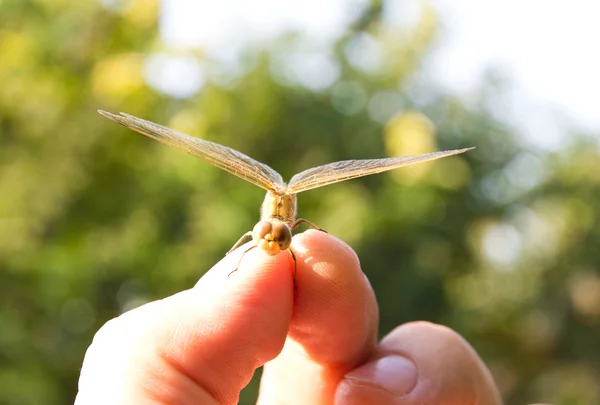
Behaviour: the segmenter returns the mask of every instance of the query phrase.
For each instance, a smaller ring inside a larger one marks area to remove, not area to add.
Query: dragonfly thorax
[[[268,221],[272,219],[275,219],[290,225],[294,222],[296,215],[297,199],[295,194],[287,195],[288,194],[278,195],[268,191],[261,207],[261,221]]]

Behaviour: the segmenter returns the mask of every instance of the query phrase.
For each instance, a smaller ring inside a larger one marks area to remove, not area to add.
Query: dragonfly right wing
[[[152,122],[144,120],[128,114],[122,113],[118,115],[99,110],[100,114],[124,126],[163,143],[180,149],[188,153],[199,157],[211,164],[221,169],[237,176],[261,188],[280,194],[285,190],[286,186],[278,172],[268,166],[255,160],[244,154],[231,148],[199,138],[193,137]]]
[[[465,152],[474,148],[466,148],[455,150],[441,151],[414,156],[403,156],[388,158],[340,161],[309,169],[293,176],[288,186],[287,193],[292,194],[359,177],[378,173],[422,162],[438,159]]]

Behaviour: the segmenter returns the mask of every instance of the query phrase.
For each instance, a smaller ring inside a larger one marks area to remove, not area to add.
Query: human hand
[[[228,277],[240,254],[235,252],[227,256],[204,276],[195,287],[167,298],[144,305],[108,322],[99,330],[86,354],[81,373],[76,405],[108,404],[139,405],[236,404],[240,390],[247,384],[258,367],[264,365],[258,404],[362,405],[375,404],[493,405],[502,403],[489,372],[469,344],[456,333],[445,327],[423,322],[409,323],[398,327],[377,343],[378,310],[374,294],[354,252],[341,241],[323,232],[309,231],[294,237],[292,247],[296,253],[298,290],[294,292],[292,279],[293,263],[287,251],[271,257],[258,249],[251,250],[244,257],[237,272]]]

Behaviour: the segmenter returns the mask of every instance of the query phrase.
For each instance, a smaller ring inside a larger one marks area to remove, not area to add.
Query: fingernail
[[[369,385],[377,385],[397,396],[403,396],[409,393],[415,388],[418,378],[418,372],[414,363],[407,358],[395,355],[391,355],[361,366],[347,374],[346,378],[361,383]]]

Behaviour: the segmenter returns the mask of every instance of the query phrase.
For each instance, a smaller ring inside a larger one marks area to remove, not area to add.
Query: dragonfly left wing
[[[455,150],[441,151],[425,154],[413,156],[405,156],[377,159],[351,160],[335,162],[306,170],[293,176],[288,185],[287,193],[292,194],[351,179],[378,173],[422,162],[430,161],[462,153],[475,148],[466,148]]]
[[[222,145],[199,138],[193,137],[152,122],[124,113],[114,114],[99,110],[100,114],[122,125],[165,144],[178,148],[188,153],[199,157],[209,163],[241,178],[261,188],[278,193],[282,193],[286,186],[281,177],[277,172],[265,164],[261,163],[238,151]]]

